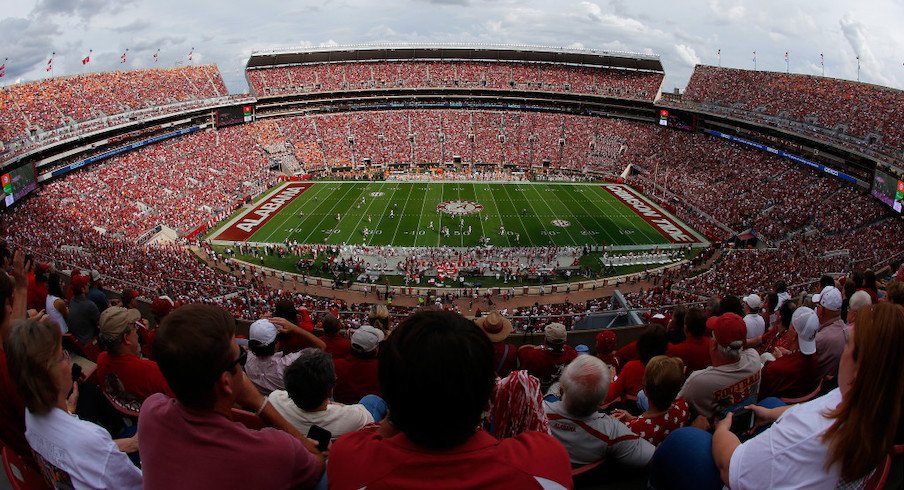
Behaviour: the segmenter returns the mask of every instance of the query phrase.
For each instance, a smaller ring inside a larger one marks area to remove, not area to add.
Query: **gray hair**
[[[741,351],[744,343],[739,341],[731,343],[730,346],[726,347],[718,343],[714,337],[712,341],[715,345],[717,351],[721,357],[731,360],[732,362],[736,362],[740,359]]]
[[[562,397],[562,402],[566,411],[570,414],[577,417],[586,417],[596,412],[600,404],[606,399],[610,384],[610,374],[608,366],[596,356],[579,356],[566,367],[561,377]]]

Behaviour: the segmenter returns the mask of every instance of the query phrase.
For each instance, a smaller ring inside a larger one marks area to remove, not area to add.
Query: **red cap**
[[[730,347],[733,342],[742,342],[746,341],[747,333],[746,325],[741,317],[734,313],[726,313],[716,317],[710,317],[707,321],[707,327],[712,330],[715,339],[722,347]]]
[[[79,289],[86,290],[90,279],[86,276],[81,275],[77,275],[72,277],[70,284],[73,289]]]
[[[608,353],[616,349],[617,345],[617,339],[615,333],[611,330],[604,330],[596,335],[596,349],[598,354],[604,353]]]

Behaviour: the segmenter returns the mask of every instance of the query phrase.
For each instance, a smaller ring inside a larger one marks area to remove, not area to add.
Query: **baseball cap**
[[[707,320],[707,327],[712,330],[714,339],[723,347],[741,348],[746,340],[747,334],[747,329],[744,320],[738,315],[734,313],[725,313],[719,316],[711,317]]]
[[[750,294],[750,295],[743,297],[742,300],[745,303],[752,309],[756,309],[760,308],[762,304],[762,300],[759,295],[755,294]]]
[[[558,342],[560,343],[565,341],[567,336],[566,328],[563,324],[559,323],[551,323],[546,326],[544,331],[545,333],[546,340],[550,342]]]
[[[376,349],[380,342],[384,340],[384,336],[382,330],[381,330],[369,325],[364,325],[357,329],[353,334],[351,338],[351,344],[357,347],[364,352],[371,352]]]
[[[793,312],[791,324],[797,333],[799,347],[802,354],[809,355],[816,352],[816,344],[815,340],[816,334],[819,328],[819,320],[814,310],[807,307],[799,307]]]
[[[815,304],[818,304],[829,310],[837,311],[841,309],[842,305],[842,296],[840,290],[833,286],[827,286],[818,294],[813,295],[812,299]]]
[[[277,327],[268,319],[259,319],[252,323],[249,329],[249,340],[260,342],[263,345],[268,345],[274,342],[276,339],[278,331]]]
[[[110,341],[114,341],[136,322],[141,318],[140,312],[136,309],[129,309],[115,306],[111,306],[104,310],[99,317],[99,322],[100,336]]]
[[[82,275],[76,275],[71,278],[70,284],[73,289],[86,289],[88,285],[89,281],[88,276]]]

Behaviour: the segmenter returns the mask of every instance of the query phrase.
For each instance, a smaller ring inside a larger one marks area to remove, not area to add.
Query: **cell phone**
[[[733,413],[732,423],[730,429],[731,432],[737,435],[741,435],[747,433],[754,425],[754,412],[751,410],[743,409]]]
[[[307,437],[316,441],[318,450],[322,452],[327,450],[331,439],[331,432],[326,430],[321,427],[317,425],[312,425],[308,432]]]

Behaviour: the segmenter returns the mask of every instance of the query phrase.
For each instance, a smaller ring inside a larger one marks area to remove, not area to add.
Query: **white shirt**
[[[61,329],[62,334],[68,333],[68,326],[64,318],[54,305],[55,301],[62,298],[48,294],[45,303],[45,310],[50,319],[58,325]]]
[[[729,475],[729,485],[732,490],[751,489],[835,489],[840,477],[840,467],[836,464],[825,470],[825,464],[828,457],[828,446],[821,440],[821,436],[834,420],[826,418],[823,414],[839,405],[842,399],[840,390],[836,388],[824,396],[790,408],[765,432],[737,447],[730,460]]]
[[[747,328],[747,339],[749,339],[764,335],[766,326],[764,318],[760,315],[756,313],[747,314],[743,319]]]
[[[47,461],[69,475],[75,489],[142,489],[142,473],[116,445],[106,430],[95,424],[81,420],[58,408],[53,408],[48,414],[37,416],[26,410],[26,438],[30,446]]]
[[[262,395],[267,396],[274,390],[285,389],[284,376],[286,368],[294,362],[300,355],[301,351],[285,354],[279,351],[268,357],[258,357],[249,351],[247,360],[244,369],[248,377],[257,388]]]
[[[330,432],[331,438],[335,439],[344,434],[356,431],[375,421],[370,412],[361,404],[346,405],[339,403],[331,402],[327,405],[327,409],[322,411],[305,411],[299,408],[291,399],[285,390],[275,390],[268,397],[270,403],[283,417],[304,435],[308,433],[311,426],[316,425]]]

